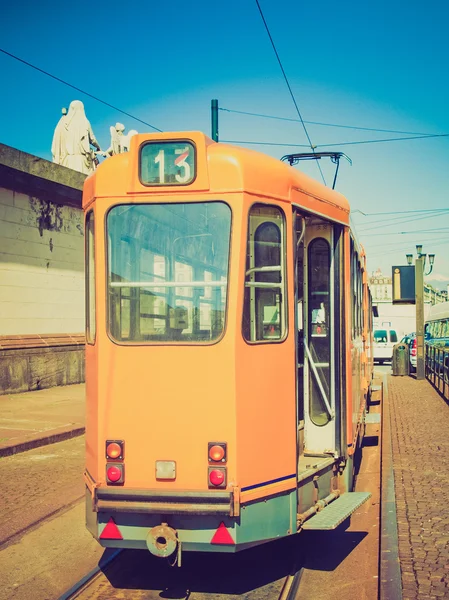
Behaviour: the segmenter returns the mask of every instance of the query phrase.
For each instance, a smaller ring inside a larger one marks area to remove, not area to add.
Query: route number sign
[[[195,149],[192,143],[186,142],[157,142],[145,144],[141,149],[140,162],[140,177],[143,184],[152,186],[155,185],[189,185],[195,178]]]

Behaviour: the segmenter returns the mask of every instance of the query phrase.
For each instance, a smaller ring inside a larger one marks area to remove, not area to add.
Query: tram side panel
[[[259,277],[248,275],[240,280],[238,307],[244,321],[252,321],[236,335],[237,445],[237,459],[243,518],[250,519],[255,526],[246,530],[244,541],[277,538],[296,531],[296,453],[295,352],[293,282],[293,253],[291,231],[291,211],[289,206],[263,199],[263,205],[248,195],[245,205],[249,218],[240,241],[240,254],[248,259],[240,272],[247,273],[252,269],[276,267],[277,260],[271,255],[269,261],[250,263],[252,254],[258,256],[257,243],[258,235],[275,235],[274,231],[279,225],[280,255],[281,280],[284,287],[276,292],[269,288],[262,288],[262,294],[255,291]],[[261,247],[275,243],[262,238]],[[265,279],[277,282],[278,278],[269,274]],[[254,313],[253,301],[259,303]]]
[[[348,241],[346,247],[348,252],[347,269],[347,292],[346,297],[348,318],[346,323],[348,344],[349,351],[347,357],[349,363],[347,383],[347,400],[348,404],[347,425],[348,467],[345,474],[345,479],[348,491],[352,489],[353,481],[355,456],[360,450],[360,446],[363,434],[362,424],[365,410],[367,389],[365,384],[366,356],[364,337],[364,305],[363,274],[360,261],[360,251],[348,229]]]

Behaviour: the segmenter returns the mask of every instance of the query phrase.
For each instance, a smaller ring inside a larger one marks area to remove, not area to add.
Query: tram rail
[[[112,565],[126,550],[120,549],[113,553],[102,563],[81,579],[57,600],[85,600],[96,597],[95,591],[91,594],[91,587],[103,577],[106,578],[105,574]],[[285,576],[282,582],[278,582],[279,593],[273,596],[273,600],[296,600],[299,596],[300,585],[302,576],[305,569],[301,566],[294,569],[295,572]],[[218,595],[214,592],[209,593],[198,591],[186,590],[183,600],[213,600]],[[241,597],[250,600],[261,600],[266,597],[265,592],[256,589],[242,594]],[[127,598],[127,592],[123,588],[114,589],[112,585],[108,591],[108,599],[113,600],[116,598]],[[159,598],[161,593],[160,589],[150,590],[141,590],[145,598]],[[227,598],[235,600],[237,596],[234,594],[219,594],[223,600]],[[139,598],[135,589],[129,589],[129,598]]]

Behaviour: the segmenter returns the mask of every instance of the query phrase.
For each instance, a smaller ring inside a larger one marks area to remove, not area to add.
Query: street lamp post
[[[426,254],[422,254],[422,245],[416,245],[417,256],[415,262],[415,294],[416,316],[416,331],[417,353],[417,359],[416,376],[417,380],[424,379],[425,375],[424,344],[424,273],[426,258]],[[430,270],[425,275],[429,275],[432,271],[435,257],[435,254],[429,254],[429,260]],[[408,265],[412,264],[413,255],[407,254],[406,256]]]

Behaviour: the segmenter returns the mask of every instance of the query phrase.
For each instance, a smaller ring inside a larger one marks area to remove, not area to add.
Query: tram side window
[[[308,339],[310,358],[310,362],[313,366],[310,373],[311,386],[310,390],[309,407],[310,417],[315,424],[321,426],[326,424],[330,418],[323,396],[329,401],[330,395],[331,370],[330,355],[331,346],[330,293],[330,244],[323,238],[316,238],[308,245],[308,316],[309,330]]]
[[[96,328],[96,302],[95,279],[95,257],[94,234],[94,214],[91,210],[86,217],[86,237],[85,235],[86,250],[85,254],[86,258],[86,279],[85,283],[86,289],[86,342],[90,344],[95,344]]]
[[[134,205],[123,205],[112,208],[107,215],[108,247],[108,313],[110,334],[117,342],[137,342],[141,343],[166,342],[211,342],[219,338],[224,332],[226,307],[231,217],[230,207],[223,202],[214,201],[205,203]]]
[[[279,208],[272,206],[257,204],[251,208],[249,216],[245,284],[243,321],[242,328],[244,338],[250,342],[266,342],[283,340],[286,334],[286,283],[284,255],[285,251],[285,217]]]
[[[352,332],[353,338],[362,334],[364,325],[363,318],[363,273],[360,265],[358,253],[355,249],[353,241],[351,239],[351,258],[350,263],[351,267],[352,303]],[[380,290],[378,288],[377,295],[379,299]]]
[[[351,301],[352,317],[352,337],[354,338],[356,334],[356,308],[357,304],[355,291],[354,287],[355,275],[355,256],[354,243],[351,238],[350,247],[350,278],[352,287],[351,290],[351,295],[352,303]]]

